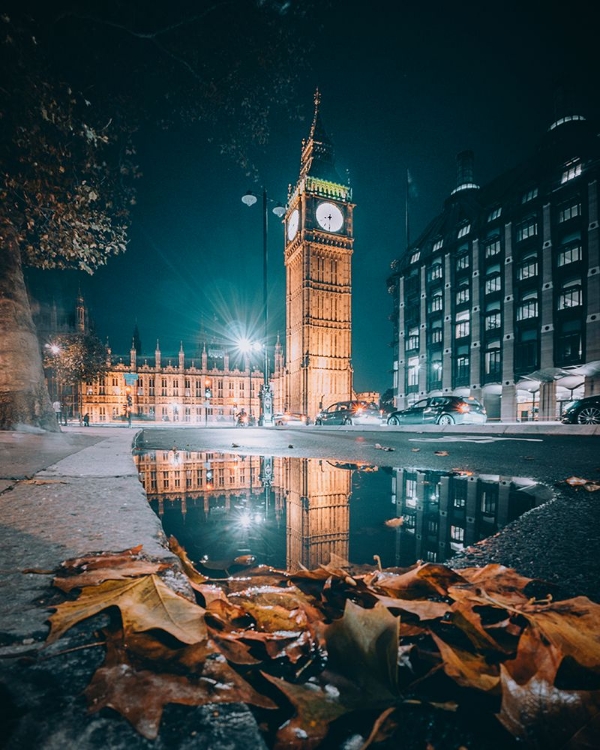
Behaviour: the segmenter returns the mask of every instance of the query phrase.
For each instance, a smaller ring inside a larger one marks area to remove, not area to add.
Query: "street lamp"
[[[244,355],[246,359],[246,364],[248,368],[248,415],[250,419],[252,416],[252,365],[250,356],[252,351],[259,352],[264,348],[260,341],[251,341],[247,338],[243,338],[238,343],[238,348]]]
[[[273,399],[269,382],[268,332],[268,205],[269,201],[266,190],[263,186],[262,192],[263,208],[263,303],[264,325],[264,380],[262,388],[260,403],[260,414],[259,425],[271,425],[273,421]],[[257,201],[257,197],[252,191],[248,191],[242,198],[242,202],[249,207],[253,206]],[[283,216],[286,208],[278,202],[273,209],[273,213],[279,218]]]

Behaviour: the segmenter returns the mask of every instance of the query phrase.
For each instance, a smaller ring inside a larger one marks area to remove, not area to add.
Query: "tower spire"
[[[335,167],[333,145],[323,126],[320,113],[321,93],[317,87],[314,97],[314,113],[308,139],[303,140],[301,159],[301,176],[307,175],[339,184],[343,184]]]

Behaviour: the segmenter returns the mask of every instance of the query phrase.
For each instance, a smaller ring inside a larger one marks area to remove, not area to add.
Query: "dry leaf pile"
[[[540,584],[498,565],[456,571],[440,564],[419,564],[407,569],[359,568],[337,564],[292,574],[261,566],[225,580],[213,581],[198,573],[174,539],[171,548],[179,555],[197,599],[195,603],[174,592],[160,579],[162,565],[144,561],[139,550],[66,562],[55,583],[72,598],[56,607],[48,640],[52,643],[75,624],[105,609],[114,614],[111,626],[105,629],[106,657],[85,692],[91,712],[108,706],[123,715],[145,738],[156,738],[165,704],[193,705],[240,702],[253,706],[269,743],[276,748],[315,748],[329,743],[332,731],[345,721],[362,720],[363,748],[400,732],[406,712],[426,705],[431,711],[448,712],[473,704],[486,721],[532,748],[595,748],[600,726],[600,606],[584,597],[560,601],[530,598],[526,591]]]

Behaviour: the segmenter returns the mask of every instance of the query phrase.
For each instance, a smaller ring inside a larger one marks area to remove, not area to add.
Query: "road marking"
[[[439,436],[441,437],[427,438],[410,438],[409,441],[414,442],[465,442],[488,443],[499,441],[515,441],[538,442],[543,442],[543,439],[527,438],[498,437],[492,436],[467,436],[463,437],[445,436]]]

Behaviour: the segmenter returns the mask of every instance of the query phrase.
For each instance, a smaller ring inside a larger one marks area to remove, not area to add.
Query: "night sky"
[[[592,4],[543,2],[469,3],[345,2],[334,0],[316,14],[312,36],[314,45],[297,94],[302,119],[277,116],[268,145],[253,156],[259,172],[258,182],[251,180],[237,164],[224,157],[200,133],[189,127],[143,136],[138,152],[144,178],[139,184],[128,251],[91,276],[63,272],[55,288],[55,274],[37,272],[30,277],[38,290],[41,279],[47,293],[74,292],[80,284],[101,339],[109,337],[113,352],[128,353],[135,322],[139,327],[144,355],[153,356],[157,337],[165,355],[178,351],[180,340],[191,356],[199,339],[242,330],[260,336],[262,289],[262,231],[260,203],[249,209],[240,200],[249,187],[258,193],[264,183],[272,200],[286,203],[288,186],[298,178],[301,142],[309,133],[315,87],[320,88],[322,121],[335,147],[338,173],[349,176],[356,204],[353,267],[353,361],[356,390],[384,391],[392,385],[391,314],[392,299],[385,288],[391,262],[405,251],[406,169],[410,170],[415,190],[410,202],[410,239],[415,241],[456,184],[455,154],[467,148],[475,151],[475,181],[481,185],[527,156],[554,118],[557,86],[562,86],[571,110],[588,117],[598,117],[596,42],[593,36]],[[285,341],[285,285],[282,224],[271,214],[269,232],[270,332]]]

